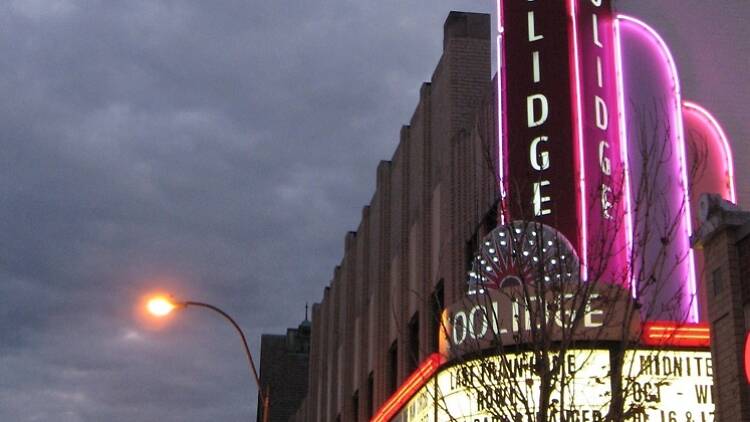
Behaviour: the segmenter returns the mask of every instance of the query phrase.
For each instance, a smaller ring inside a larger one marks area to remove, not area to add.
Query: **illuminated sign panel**
[[[422,387],[392,420],[400,422],[425,421],[481,421],[524,420],[536,411],[536,402],[541,380],[533,373],[534,361],[531,351],[472,360],[444,369]],[[713,422],[714,405],[711,391],[713,370],[710,351],[641,350],[626,351],[622,381],[625,394],[625,408],[633,411],[634,416],[629,420],[667,422]],[[552,394],[553,405],[549,412],[549,421],[604,421],[610,401],[610,352],[603,349],[575,349],[564,355],[560,377],[565,380],[564,387],[556,387]]]
[[[686,154],[683,129],[680,83],[674,61],[665,43],[654,30],[639,20],[620,15],[617,20],[617,32],[619,41],[621,88],[627,95],[627,102],[622,113],[628,145],[628,164],[631,183],[631,198],[641,198],[650,192],[657,192],[659,196],[653,196],[633,205],[634,237],[638,245],[633,272],[659,277],[659,283],[640,287],[641,303],[654,303],[650,310],[651,318],[698,321],[698,301],[695,296],[696,290],[693,255],[689,238],[692,232],[689,203]],[[654,236],[653,233],[668,233],[668,236]]]
[[[505,57],[505,120],[507,124],[503,149],[507,154],[508,172],[504,172],[509,195],[507,204],[514,219],[535,220],[557,228],[577,249],[579,245],[577,202],[562,196],[562,192],[573,192],[577,182],[576,158],[573,143],[573,129],[568,51],[569,45],[566,6],[562,1],[549,2],[503,1],[503,10]]]
[[[574,113],[581,177],[581,192],[580,207],[583,243],[581,253],[584,258],[584,277],[629,286],[627,259],[628,254],[625,219],[625,207],[626,175],[619,135],[617,84],[615,56],[614,21],[610,1],[606,0],[590,1],[570,1],[571,22],[573,27]]]
[[[717,133],[726,145],[721,129],[711,118],[707,127],[695,112],[703,109],[682,105],[679,76],[669,50],[656,32],[638,19],[612,13],[612,0],[570,0],[547,2],[528,0],[498,0],[498,120],[499,157],[497,167],[503,204],[500,221],[503,225],[514,220],[536,221],[556,228],[571,242],[581,260],[581,278],[632,287],[632,295],[652,304],[643,309],[651,317],[699,322],[698,269],[689,241],[692,230],[688,169],[692,167],[686,149],[686,131],[698,127]],[[658,272],[659,288],[638,284],[637,275],[646,274],[645,279]],[[728,188],[709,183],[695,187],[724,191]],[[728,186],[734,197],[730,157]]]
[[[643,417],[636,421],[686,421],[701,422],[714,420],[714,405],[712,393],[713,379],[713,365],[710,352],[703,352],[643,350],[627,352],[625,361],[630,364],[628,371],[636,378],[631,384],[627,404],[633,406],[644,406]]]
[[[627,255],[624,200],[625,174],[620,146],[613,21],[609,0],[587,1],[578,0],[547,2],[506,0],[501,2],[500,44],[504,59],[500,61],[501,121],[502,157],[499,174],[503,177],[505,204],[511,218],[537,221],[556,228],[572,243],[582,260],[582,276],[622,285],[628,285],[626,259]],[[589,274],[588,268],[597,268],[597,274]]]
[[[532,323],[539,320],[535,315],[538,309],[535,304],[540,299],[535,296],[533,285],[524,288],[514,287],[499,290],[490,290],[479,296],[469,296],[445,309],[443,317],[443,336],[439,350],[446,356],[459,356],[499,345],[507,346],[532,342]],[[551,341],[559,341],[566,337],[574,337],[578,340],[623,341],[623,327],[629,327],[629,340],[637,339],[640,323],[639,314],[631,314],[633,319],[626,324],[624,317],[630,298],[627,291],[615,285],[601,285],[587,295],[566,294],[564,299],[559,299],[560,291],[546,291],[546,303],[551,306],[546,315],[547,332]],[[578,326],[570,327],[571,321],[578,321]]]

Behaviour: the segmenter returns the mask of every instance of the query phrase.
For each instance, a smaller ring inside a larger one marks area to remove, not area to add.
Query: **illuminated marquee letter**
[[[459,345],[466,340],[467,332],[467,318],[465,313],[461,311],[455,314],[453,321],[453,340],[455,345]],[[462,332],[458,333],[459,328]],[[459,319],[462,320],[459,324]]]
[[[599,35],[599,31],[598,18],[596,14],[592,14],[593,36],[593,41],[596,46],[602,48],[603,46],[600,40]]]
[[[470,336],[474,339],[481,338],[485,336],[488,330],[488,326],[487,313],[485,308],[481,306],[476,306],[469,312],[469,332]],[[481,323],[481,329],[478,333],[475,328],[477,322],[476,319],[477,312],[479,312],[479,317],[482,318]]]
[[[606,149],[609,148],[609,144],[605,141],[600,141],[599,146],[599,160],[600,168],[603,174],[607,175],[611,175],[611,163],[609,159],[606,155]]]
[[[608,199],[612,192],[612,189],[608,186],[602,183],[601,188],[601,198],[602,216],[606,219],[612,219],[613,217],[610,212],[610,209],[615,205]]]
[[[585,304],[584,315],[584,326],[588,328],[594,328],[603,326],[603,321],[604,311],[599,308],[593,308],[591,304],[591,300],[590,300]],[[596,299],[600,296],[596,293],[591,295],[590,299]]]
[[[545,150],[545,151],[538,152],[538,144],[541,142],[548,142],[548,136],[539,136],[534,139],[531,143],[530,148],[530,162],[533,168],[538,171],[545,170],[549,168],[549,152]],[[538,162],[541,157],[541,163]]]
[[[537,35],[535,32],[535,19],[533,11],[529,11],[527,15],[528,29],[528,41],[531,42],[543,39],[543,35]]]
[[[599,129],[607,131],[608,126],[608,120],[607,107],[605,102],[600,96],[596,95],[595,98],[595,112],[596,124]]]
[[[536,216],[548,215],[551,214],[551,209],[547,208],[542,208],[543,204],[550,202],[550,197],[546,196],[542,196],[541,189],[542,187],[549,186],[550,182],[547,180],[543,180],[540,182],[535,182],[533,185],[533,189],[534,193],[533,198],[533,205],[535,217]]]
[[[542,124],[547,120],[548,116],[548,101],[546,97],[542,94],[534,94],[527,97],[527,126],[529,128],[538,126]],[[540,117],[537,119],[535,119],[535,109],[534,105],[536,101],[540,106]]]

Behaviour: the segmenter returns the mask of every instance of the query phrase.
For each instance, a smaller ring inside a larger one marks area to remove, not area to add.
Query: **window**
[[[359,418],[359,391],[357,390],[354,394],[352,398],[352,417],[351,421],[358,422]]]
[[[367,383],[367,395],[366,408],[367,420],[370,420],[372,418],[374,411],[373,406],[374,408],[374,379],[373,372],[370,372],[368,376]]]
[[[475,257],[479,251],[481,242],[485,236],[497,227],[498,215],[497,210],[497,206],[495,203],[488,211],[477,227],[475,232],[470,240],[465,244],[465,271],[470,271]]]
[[[444,284],[442,279],[436,286],[430,299],[430,310],[431,314],[429,319],[430,325],[429,331],[430,341],[430,348],[431,352],[437,352],[439,347],[439,342],[440,332],[442,329],[441,317],[444,303]]]
[[[389,396],[394,393],[398,384],[398,348],[397,341],[394,341],[390,347],[388,353],[388,373],[387,382],[388,394]]]
[[[420,353],[419,346],[419,317],[418,312],[415,312],[408,325],[408,341],[409,343],[407,361],[407,371],[410,375],[417,367],[419,362]]]
[[[498,204],[496,203],[491,206],[491,207],[485,216],[482,222],[482,232],[484,236],[485,236],[498,226],[498,221]]]
[[[721,266],[712,272],[712,276],[713,294],[715,296],[719,295],[723,289],[723,280],[721,270]]]
[[[471,270],[474,259],[479,250],[479,241],[476,232],[471,239],[465,243],[465,254],[464,258],[465,264],[464,272],[467,272]]]

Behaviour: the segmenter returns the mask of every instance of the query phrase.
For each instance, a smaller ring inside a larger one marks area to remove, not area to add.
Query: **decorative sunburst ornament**
[[[468,275],[469,294],[481,293],[486,289],[496,289],[524,284],[578,281],[579,271],[579,259],[570,242],[558,231],[541,223],[521,221],[515,221],[508,225],[498,226],[484,238]]]

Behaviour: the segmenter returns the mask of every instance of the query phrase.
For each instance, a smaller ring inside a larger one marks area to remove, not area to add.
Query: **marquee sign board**
[[[419,390],[392,421],[404,422],[423,421],[454,421],[469,422],[524,418],[534,412],[540,381],[532,371],[534,359],[530,351],[467,361],[441,370]],[[714,422],[714,405],[711,391],[713,369],[710,351],[661,350],[638,349],[626,352],[622,380],[625,391],[625,409],[634,409],[633,421],[672,422]],[[608,409],[611,388],[610,353],[605,349],[574,349],[562,356],[561,375],[566,381],[563,387],[556,387],[552,394],[553,406],[549,413],[550,421],[603,421]]]
[[[485,294],[469,296],[445,309],[443,316],[443,334],[440,347],[441,354],[452,358],[490,348],[496,349],[534,342],[532,338],[532,323],[541,324],[539,314],[539,298],[535,293],[534,286],[510,287],[497,290],[488,290]],[[575,285],[567,292],[546,291],[545,302],[547,306],[545,329],[547,341],[559,341],[565,339],[600,341],[637,341],[640,330],[640,319],[638,312],[632,313],[630,321],[625,321],[626,309],[631,299],[627,290],[615,285],[600,285],[590,291],[583,292],[579,285]]]

